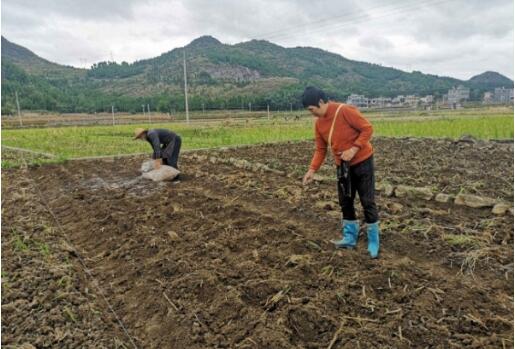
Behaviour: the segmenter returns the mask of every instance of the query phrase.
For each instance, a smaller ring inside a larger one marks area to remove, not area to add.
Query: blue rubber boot
[[[357,243],[359,232],[359,225],[357,220],[343,220],[342,236],[343,236],[342,240],[333,241],[337,248],[354,248]]]
[[[379,224],[377,221],[376,223],[368,224],[367,226],[368,248],[369,253],[372,258],[378,258],[379,248],[380,243],[379,238]]]

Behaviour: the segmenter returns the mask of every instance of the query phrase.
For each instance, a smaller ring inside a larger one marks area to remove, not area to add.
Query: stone
[[[315,204],[316,207],[326,210],[331,211],[335,209],[337,205],[334,202],[330,201],[317,201]]]
[[[181,240],[178,234],[174,231],[168,231],[167,233],[171,240],[173,241],[177,241]]]
[[[17,348],[21,349],[36,349],[36,347],[29,343],[25,343],[23,344]]]
[[[511,208],[509,204],[505,203],[498,203],[496,204],[495,204],[492,210],[492,213],[496,215],[503,215]]]
[[[393,185],[389,184],[384,184],[383,189],[384,187],[384,194],[386,197],[390,197],[393,196],[394,192],[395,189]]]
[[[306,265],[310,263],[311,259],[312,258],[308,255],[291,255],[285,265],[288,266]]]
[[[402,212],[402,211],[404,207],[403,205],[399,203],[394,202],[388,205],[388,209],[391,213],[396,214]]]
[[[454,203],[457,205],[467,206],[473,208],[492,207],[498,202],[494,199],[486,197],[482,197],[474,195],[466,194],[458,194],[455,199]]]
[[[446,194],[442,193],[440,193],[436,195],[435,199],[437,202],[446,203],[450,202],[451,198],[451,195]]]
[[[414,187],[402,185],[399,185],[395,190],[395,196],[400,198],[404,197],[411,198],[417,198],[425,200],[430,200],[433,198],[433,194],[431,189],[430,188],[422,187]]]
[[[458,142],[474,144],[475,142],[476,144],[478,140],[474,137],[472,135],[466,134],[467,135],[463,135],[458,141]]]
[[[447,211],[435,209],[425,207],[423,208],[416,209],[416,211],[422,214],[426,214],[434,216],[444,216],[449,215],[449,212]]]

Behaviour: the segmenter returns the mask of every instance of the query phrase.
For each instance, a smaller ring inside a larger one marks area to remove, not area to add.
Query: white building
[[[447,97],[447,102],[449,105],[458,104],[463,101],[469,100],[470,96],[470,89],[463,86],[464,85],[460,85],[457,87],[453,87],[452,89],[448,90]]]
[[[417,105],[419,101],[419,97],[418,97],[414,95],[409,95],[405,97],[404,104],[406,104],[410,106],[417,106]]]
[[[392,101],[392,105],[397,105],[395,106],[403,105],[405,101],[405,97],[402,95],[398,95],[398,96],[393,98]]]
[[[433,95],[427,95],[424,97],[420,98],[420,102],[425,105],[432,104],[434,100],[434,99]]]
[[[383,97],[376,97],[378,98],[373,98],[369,99],[369,107],[375,107],[380,108],[387,107],[391,106],[391,98]]]
[[[493,99],[495,103],[500,103],[504,104],[513,103],[514,99],[514,89],[507,89],[503,87],[501,88],[495,88],[493,96]]]
[[[484,93],[483,99],[483,103],[486,104],[493,103],[494,101],[494,93],[490,91],[488,91]]]
[[[363,95],[351,94],[347,99],[347,104],[353,105],[357,107],[368,107],[369,103],[368,104],[368,99]]]

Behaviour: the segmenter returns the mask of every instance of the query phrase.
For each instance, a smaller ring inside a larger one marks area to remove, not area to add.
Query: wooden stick
[[[178,313],[179,311],[179,310],[177,306],[173,303],[165,293],[164,291],[163,294],[163,295],[165,298],[169,303]]]
[[[335,333],[332,339],[327,348],[328,349],[332,349],[333,345],[335,344],[338,339],[340,333],[342,329],[341,325],[340,327]]]
[[[388,315],[388,314],[392,314],[400,312],[400,311],[403,309],[399,308],[395,310],[387,310],[385,314]]]
[[[375,323],[379,322],[378,320],[367,318],[356,317],[346,316],[342,316],[342,318],[353,320],[360,321],[374,322]]]

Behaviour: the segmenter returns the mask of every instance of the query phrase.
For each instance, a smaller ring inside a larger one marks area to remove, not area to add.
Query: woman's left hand
[[[347,150],[343,151],[341,155],[341,159],[344,161],[351,161],[352,159],[356,154],[359,150],[359,148],[354,146],[353,147]]]

